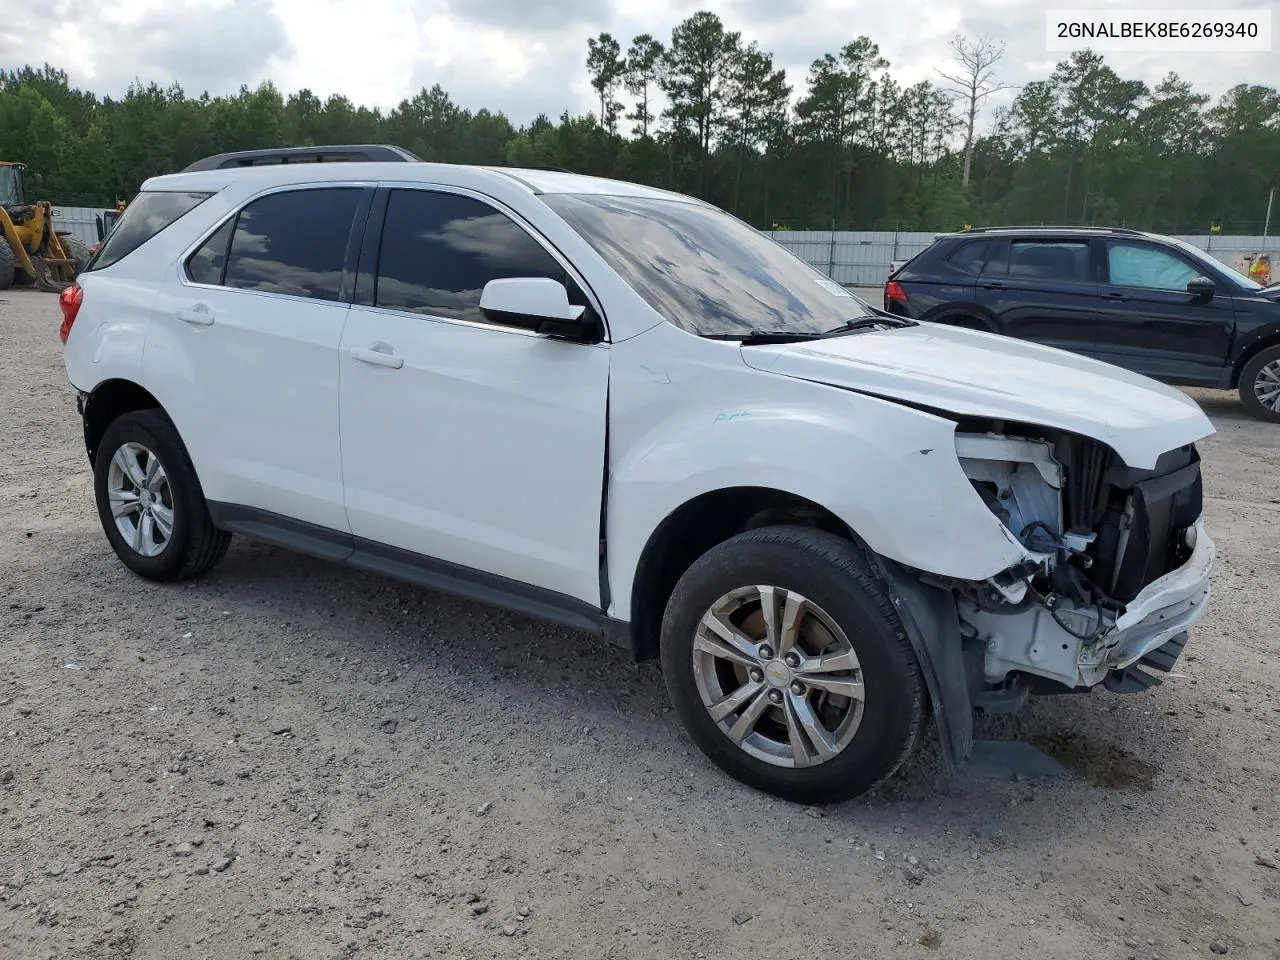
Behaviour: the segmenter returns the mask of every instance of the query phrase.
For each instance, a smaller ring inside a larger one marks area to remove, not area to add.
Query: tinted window
[[[1165,241],[1177,247],[1189,261],[1200,264],[1204,268],[1200,271],[1204,276],[1213,277],[1220,280],[1224,276],[1229,278],[1232,283],[1238,284],[1250,290],[1263,290],[1263,285],[1233,270],[1223,270],[1224,264],[1204,251],[1178,238],[1166,237]]]
[[[989,239],[968,241],[959,245],[947,258],[947,262],[959,269],[972,274],[977,274],[981,272],[993,242]]]
[[[138,195],[126,208],[120,219],[86,269],[101,269],[117,262],[176,221],[209,197],[209,193],[146,191]]]
[[[769,332],[820,332],[874,314],[849,292],[767,237],[737,219],[711,207],[683,201],[649,198],[553,194],[541,198],[596,250],[603,259],[663,318],[697,335],[738,335],[753,330]]]
[[[222,283],[228,245],[236,223],[233,218],[216,231],[187,261],[187,274],[192,281],[205,284],[218,285]]]
[[[1175,291],[1185,291],[1189,281],[1201,275],[1202,271],[1189,265],[1180,258],[1155,246],[1139,243],[1108,241],[1108,266],[1111,285],[1141,287]]]
[[[1008,271],[1009,276],[1059,281],[1087,281],[1089,277],[1089,246],[1088,242],[1028,241],[1015,241],[1011,243]]]
[[[390,194],[383,233],[374,303],[381,307],[484,323],[479,304],[484,285],[491,279],[519,277],[551,278],[566,283],[565,271],[543,247],[511,219],[483,202],[454,194],[417,190],[396,190]]]
[[[348,237],[361,194],[360,188],[322,188],[275,193],[250,203],[238,216],[225,270],[224,285],[235,288],[332,300],[338,300]]]

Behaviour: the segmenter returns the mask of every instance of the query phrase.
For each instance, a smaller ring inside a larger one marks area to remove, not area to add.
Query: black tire
[[[181,438],[169,418],[161,410],[149,409],[124,414],[110,424],[98,446],[94,468],[94,491],[101,523],[111,546],[125,566],[144,578],[162,582],[186,579],[206,573],[220,561],[229,546],[231,534],[217,529],[212,523],[198,478]],[[157,555],[148,557],[137,551],[125,539],[113,518],[108,489],[108,478],[113,457],[126,443],[136,443],[155,454],[167,475],[173,513],[172,535]]]
[[[1248,361],[1242,369],[1239,381],[1238,392],[1245,407],[1253,416],[1272,422],[1280,422],[1280,401],[1274,409],[1264,404],[1256,393],[1259,378],[1267,377],[1277,369],[1265,370],[1273,364],[1280,364],[1280,344],[1262,350]]]
[[[695,562],[679,581],[669,601],[663,621],[661,658],[665,680],[675,709],[694,742],[720,768],[743,783],[782,798],[805,803],[833,802],[858,796],[876,786],[901,766],[920,740],[927,707],[927,694],[918,662],[884,588],[859,546],[829,533],[803,527],[779,526],[748,531],[715,547]],[[759,583],[798,592],[820,607],[848,637],[860,664],[866,697],[860,722],[850,741],[832,758],[812,766],[784,767],[755,758],[734,743],[709,714],[699,692],[694,667],[694,642],[699,622],[716,601],[735,589]]]
[[[88,247],[77,237],[70,235],[60,235],[59,238],[62,244],[64,251],[73,263],[75,276],[78,277],[88,263],[89,257]]]
[[[11,247],[6,239],[0,234],[0,290],[7,290],[13,285],[16,271],[16,261]]]

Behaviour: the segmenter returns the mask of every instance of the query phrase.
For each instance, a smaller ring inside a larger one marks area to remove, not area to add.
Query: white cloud
[[[585,77],[586,38],[606,29],[626,48],[632,37],[645,31],[665,41],[676,22],[701,8],[717,11],[729,26],[773,53],[797,89],[801,89],[810,61],[863,33],[873,37],[902,84],[932,78],[948,58],[947,41],[954,32],[988,33],[1009,43],[1000,78],[1012,84],[1045,77],[1058,57],[1044,51],[1044,12],[1070,4],[1065,0],[624,0],[119,0],[110,6],[94,0],[55,0],[47,5],[13,4],[17,12],[0,19],[0,67],[48,61],[67,70],[75,84],[118,97],[132,79],[180,82],[189,93],[225,93],[272,78],[286,93],[304,86],[323,96],[340,92],[356,103],[390,108],[423,87],[439,83],[463,106],[504,111],[518,124],[539,113],[586,112],[596,101]],[[1214,97],[1238,82],[1275,82],[1280,75],[1280,50],[1248,55],[1110,54],[1106,59],[1120,74],[1153,84],[1172,69]],[[1135,8],[1132,0],[1080,0],[1074,6]],[[1205,8],[1211,0],[1159,0],[1158,8]],[[1275,10],[1280,0],[1230,0],[1233,4]]]

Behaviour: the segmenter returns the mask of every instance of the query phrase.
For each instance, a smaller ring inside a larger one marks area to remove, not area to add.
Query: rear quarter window
[[[119,261],[150,239],[160,233],[212,195],[207,192],[143,191],[129,204],[108,237],[85,269],[89,270],[102,269]]]
[[[977,276],[981,272],[995,242],[988,238],[977,240],[971,240],[960,243],[946,258],[946,262],[953,267],[963,272]]]

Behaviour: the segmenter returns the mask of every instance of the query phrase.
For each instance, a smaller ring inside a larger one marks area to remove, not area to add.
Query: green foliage
[[[860,36],[813,62],[792,108],[792,85],[769,53],[728,28],[717,15],[702,10],[677,25],[667,43],[643,33],[626,50],[608,33],[588,40],[586,65],[599,105],[598,115],[541,117],[518,129],[502,113],[462,108],[438,85],[420,91],[385,114],[336,95],[323,101],[306,88],[285,96],[270,83],[227,96],[190,96],[176,85],[167,88],[137,80],[119,100],[72,88],[65,72],[49,65],[0,71],[0,158],[27,163],[31,197],[103,206],[132,196],[144,180],[221,151],[290,144],[386,142],[403,145],[428,161],[560,168],[695,193],[762,227],[950,230],[966,223],[1105,223],[1174,232],[1260,232],[1267,196],[1280,171],[1280,94],[1273,87],[1242,83],[1213,103],[1172,72],[1153,88],[1120,76],[1096,52],[1076,51],[1044,78],[1026,84],[975,133],[964,175],[975,79],[967,97],[925,81],[903,88],[871,37]],[[628,138],[618,127],[623,113],[634,125]],[[987,57],[1003,46],[987,39]],[[972,50],[958,37],[952,48]]]

